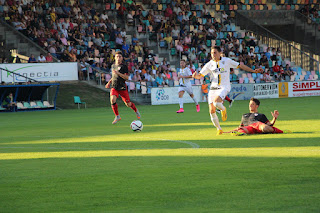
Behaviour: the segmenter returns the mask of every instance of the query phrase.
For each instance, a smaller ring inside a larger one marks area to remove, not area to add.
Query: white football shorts
[[[211,90],[210,88],[208,95],[208,104],[209,104],[213,103],[215,99],[217,96],[221,97],[222,100],[224,100],[227,95],[227,94],[231,91],[226,88],[220,88],[222,89]]]
[[[178,90],[178,92],[183,91],[187,92],[189,95],[193,94],[193,91],[191,85],[190,87],[188,86],[180,86]]]

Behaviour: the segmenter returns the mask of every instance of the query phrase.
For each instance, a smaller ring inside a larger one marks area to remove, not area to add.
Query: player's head
[[[249,104],[249,109],[251,113],[258,112],[258,108],[260,104],[260,101],[259,100],[255,98],[251,98]]]
[[[123,59],[122,52],[121,51],[117,51],[115,54],[115,60],[116,64],[121,64]]]
[[[211,53],[211,58],[216,61],[219,60],[220,60],[221,56],[221,48],[218,46],[214,46],[213,48],[212,46]]]
[[[186,66],[186,61],[183,59],[181,59],[180,62],[180,66],[183,68],[187,67]]]

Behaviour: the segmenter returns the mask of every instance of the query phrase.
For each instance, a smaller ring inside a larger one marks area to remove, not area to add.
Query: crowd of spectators
[[[312,4],[306,4],[308,5],[304,5],[304,7],[300,9],[300,11],[298,12],[300,12],[304,15],[310,18],[310,19],[313,23],[320,24],[320,11],[319,9],[320,5],[318,4],[312,5],[314,4],[310,5]],[[320,28],[319,29],[320,31]]]
[[[51,62],[54,56],[61,61],[79,62],[79,76],[82,81],[90,74],[91,78],[100,77],[104,83],[110,79],[110,69],[114,59],[114,53],[116,49],[121,49],[130,72],[130,81],[144,81],[153,86],[174,86],[175,70],[170,67],[170,63],[165,59],[160,63],[156,54],[152,53],[147,44],[140,42],[135,33],[129,41],[126,32],[123,27],[125,22],[138,28],[139,33],[149,32],[150,38],[164,44],[163,48],[168,48],[176,51],[178,56],[187,57],[188,64],[192,70],[200,69],[202,64],[210,60],[210,47],[214,45],[220,45],[225,55],[253,68],[263,67],[267,74],[274,74],[274,65],[275,61],[285,67],[281,50],[275,48],[264,50],[260,49],[255,38],[245,34],[238,33],[232,28],[229,15],[225,12],[220,16],[212,12],[203,5],[196,5],[190,0],[177,0],[167,1],[163,4],[154,0],[143,0],[143,5],[152,5],[152,9],[148,10],[130,0],[125,2],[119,1],[115,9],[117,15],[110,18],[106,10],[98,10],[91,5],[86,4],[84,0],[51,0],[47,1],[37,0],[10,0],[6,1],[0,0],[0,15],[15,28],[48,51],[48,55],[30,56],[29,62]],[[286,72],[281,73],[281,68],[279,74],[273,75],[279,80],[285,76]],[[107,9],[114,1],[105,1]]]

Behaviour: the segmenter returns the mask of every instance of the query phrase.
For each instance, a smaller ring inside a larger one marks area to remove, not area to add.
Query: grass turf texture
[[[0,212],[60,212],[64,211],[77,212],[275,212],[318,212],[320,208],[320,150],[319,145],[320,131],[319,96],[306,98],[261,100],[260,112],[265,113],[271,121],[270,111],[279,110],[280,114],[275,126],[279,128],[293,130],[293,134],[256,135],[236,137],[228,135],[215,136],[216,130],[211,124],[206,103],[201,103],[201,111],[197,113],[194,104],[185,104],[185,113],[177,114],[178,105],[156,106],[138,106],[141,113],[144,129],[141,133],[133,132],[129,127],[132,120],[136,119],[135,114],[130,108],[120,107],[121,121],[115,125],[110,125],[114,117],[110,107],[93,109],[11,113],[1,114],[0,157]],[[238,125],[242,114],[248,111],[248,101],[236,101],[232,108],[228,110],[228,120],[220,123],[227,132]]]

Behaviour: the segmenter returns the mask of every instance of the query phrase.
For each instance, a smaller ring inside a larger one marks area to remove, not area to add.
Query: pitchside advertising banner
[[[179,87],[165,87],[163,88],[151,88],[151,104],[153,105],[172,104],[177,104],[179,103],[178,90]],[[198,102],[202,102],[201,90],[201,86],[192,86],[194,96]],[[184,103],[192,103],[194,102],[187,92],[186,91],[183,97]]]
[[[288,96],[291,97],[295,97],[314,96],[320,96],[320,81],[304,81],[302,82],[289,82],[289,92]]]
[[[31,63],[25,64],[27,63],[19,64],[0,64],[0,67],[27,77],[34,79],[38,81],[61,81],[78,80],[78,68],[77,63]],[[24,82],[27,80],[23,77],[1,70],[0,80],[8,83],[13,82]]]
[[[254,97],[259,99],[272,98],[277,98],[279,97],[278,90],[278,83],[266,83],[262,84],[253,84],[253,95]]]
[[[253,84],[231,84],[231,90],[228,95],[230,99],[241,100],[250,100],[251,97],[253,97]]]

